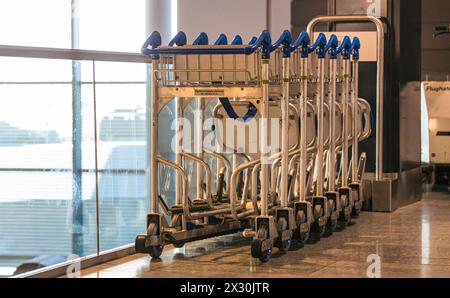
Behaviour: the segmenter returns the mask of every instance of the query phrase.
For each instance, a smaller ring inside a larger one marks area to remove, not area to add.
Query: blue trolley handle
[[[255,37],[254,35],[250,40],[248,44],[250,45],[254,45],[256,43],[257,39],[256,35]]]
[[[215,42],[214,45],[227,45],[228,41],[227,42],[227,38],[225,34],[221,33]]]
[[[241,45],[243,44],[242,37],[240,35],[236,35],[233,39],[231,43],[231,45]]]
[[[290,57],[290,54],[292,50],[291,47],[292,40],[292,36],[289,30],[284,30],[276,42],[272,45],[271,44],[270,50],[271,52],[277,49],[281,46],[283,46],[283,57]]]
[[[325,52],[328,52],[330,56],[330,59],[337,59],[337,54],[338,40],[335,34],[332,34],[329,39],[327,44],[325,48]]]
[[[300,48],[300,52],[301,58],[307,58],[309,54],[309,50],[310,38],[307,32],[302,32],[297,39],[294,44],[291,45],[291,51],[293,51],[297,49],[298,48]]]
[[[349,51],[352,55],[352,57],[354,61],[359,60],[359,53],[360,45],[360,41],[358,37],[354,37],[350,47]]]
[[[248,55],[253,53],[260,48],[262,48],[262,59],[270,59],[270,54],[271,40],[270,33],[265,29],[260,35],[254,44],[250,45],[246,47],[238,48],[228,47],[220,48],[197,48],[175,47],[170,47],[160,48],[161,42],[160,37],[158,32],[159,40],[152,39],[152,37],[156,39],[156,35],[151,35],[144,45],[142,53],[146,55],[173,54],[179,54],[183,55],[196,54],[202,55],[203,54],[243,54]],[[150,44],[153,48],[147,48]]]
[[[209,42],[207,34],[205,32],[201,32],[193,42],[193,45],[208,45],[208,41]],[[170,44],[169,45],[170,47]]]
[[[179,31],[172,39],[169,43],[169,46],[175,46],[173,45],[182,46],[186,45],[187,41],[187,39],[185,34],[183,31]]]
[[[349,37],[347,36],[345,36],[342,41],[340,46],[336,49],[337,54],[341,54],[342,55],[344,60],[346,60],[350,59],[350,54],[351,42]]]
[[[325,51],[325,49],[327,45],[327,42],[326,37],[324,33],[320,33],[317,38],[314,44],[308,50],[310,53],[317,50],[318,58],[321,59],[325,58],[326,49]]]
[[[161,36],[159,32],[154,30],[146,40],[143,45],[141,49],[141,53],[143,54],[147,54],[148,47],[151,46],[153,50],[161,45]]]

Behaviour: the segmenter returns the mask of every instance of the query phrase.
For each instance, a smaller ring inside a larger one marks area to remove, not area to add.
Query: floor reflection
[[[422,201],[400,209],[391,214],[363,212],[354,225],[312,244],[290,251],[285,255],[281,255],[274,248],[274,255],[268,263],[263,263],[250,257],[250,241],[239,234],[217,237],[187,244],[182,248],[166,248],[161,259],[152,260],[148,255],[138,254],[83,270],[82,277],[367,277],[369,264],[368,260],[371,255],[380,256],[380,277],[450,277],[450,209],[450,195],[435,193],[426,193]]]

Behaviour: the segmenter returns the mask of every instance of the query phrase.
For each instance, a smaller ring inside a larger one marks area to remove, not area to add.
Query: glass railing
[[[147,109],[149,66],[147,58],[136,54],[0,46],[0,276],[5,277],[64,262],[75,257],[95,256],[106,250],[133,243],[135,236],[145,230],[145,218],[149,205],[147,154],[149,113]]]

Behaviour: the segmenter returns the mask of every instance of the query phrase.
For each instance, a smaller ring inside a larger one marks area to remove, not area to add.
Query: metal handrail
[[[60,48],[38,47],[4,45],[0,45],[0,56],[8,57],[29,58],[59,59],[75,60],[80,61],[86,60],[91,61],[126,62],[141,63],[147,63],[151,62],[150,57],[137,53],[102,51],[91,50],[69,49]]]

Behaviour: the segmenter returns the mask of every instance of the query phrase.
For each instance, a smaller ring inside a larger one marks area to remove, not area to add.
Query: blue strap
[[[251,103],[249,103],[248,109],[247,113],[243,116],[239,116],[235,111],[232,106],[228,98],[219,98],[220,103],[222,104],[226,112],[229,117],[235,120],[239,120],[245,122],[254,118],[257,112],[257,108]]]

